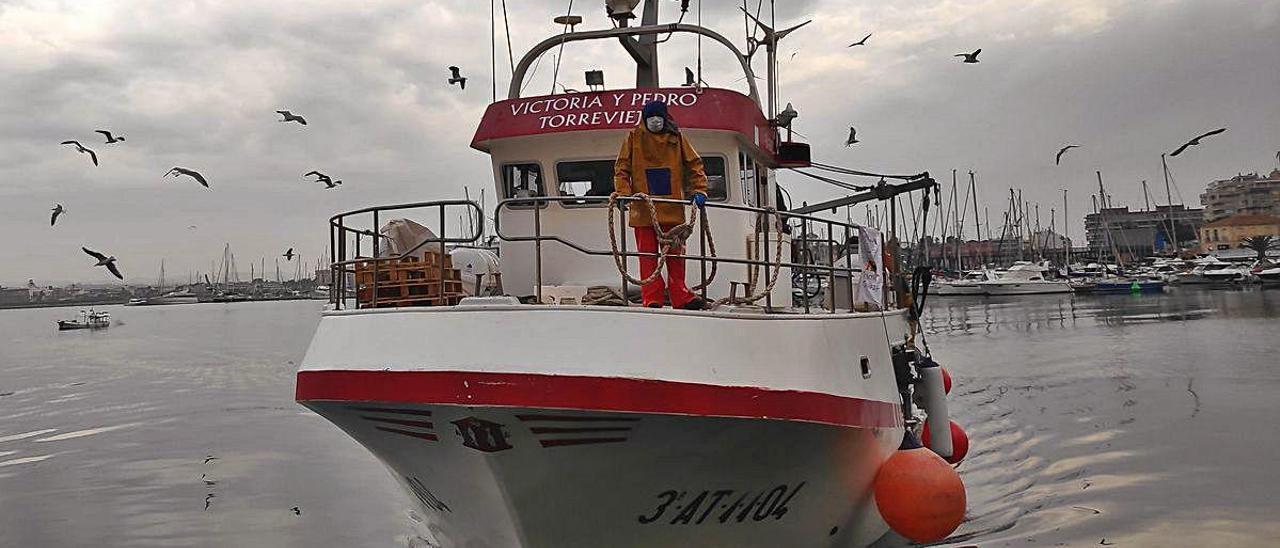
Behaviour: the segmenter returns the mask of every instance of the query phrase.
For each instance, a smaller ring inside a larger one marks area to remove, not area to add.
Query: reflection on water
[[[1280,475],[1269,472],[1277,441],[1259,433],[1280,420],[1275,394],[1280,387],[1276,356],[1280,349],[1280,291],[1256,289],[1221,291],[1175,288],[1162,295],[1046,296],[995,299],[930,297],[923,324],[931,348],[957,379],[951,414],[971,434],[974,450],[960,469],[969,489],[969,518],[949,544],[1089,545],[1234,546],[1270,545],[1280,528],[1271,518],[1280,506],[1273,494],[1280,486]]]
[[[293,403],[294,371],[318,320],[318,303],[294,302],[109,309],[119,322],[103,332],[57,332],[53,325],[67,310],[0,310],[0,546],[424,546],[418,535],[425,527],[387,471],[345,434]],[[1095,545],[1105,542],[1128,546],[1265,545],[1280,534],[1275,522],[1280,476],[1272,471],[1280,413],[1274,401],[1280,388],[1280,291],[1239,291],[1180,290],[1157,296],[1051,296],[996,299],[929,297],[924,321],[927,343],[956,379],[951,412],[973,438],[971,455],[959,468],[969,488],[969,516],[950,545]]]

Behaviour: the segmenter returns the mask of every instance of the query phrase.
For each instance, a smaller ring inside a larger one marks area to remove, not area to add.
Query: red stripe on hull
[[[761,418],[813,422],[852,427],[892,427],[903,425],[900,404],[812,392],[772,390],[756,387],[715,385],[625,378],[503,373],[432,371],[299,371],[296,392],[297,401],[335,401],[514,407],[745,418]]]

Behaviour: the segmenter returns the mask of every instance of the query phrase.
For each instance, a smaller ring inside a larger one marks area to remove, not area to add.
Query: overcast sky
[[[110,281],[78,248],[84,245],[116,255],[131,283],[153,280],[164,257],[171,282],[208,269],[229,241],[243,270],[292,246],[312,261],[327,244],[326,218],[334,212],[373,204],[461,197],[464,183],[474,193],[491,186],[487,157],[467,147],[480,115],[491,98],[488,4],[474,0],[262,1],[133,0],[112,2],[0,1],[0,226],[6,258],[0,264],[0,283]],[[1148,179],[1164,203],[1159,156],[1193,135],[1224,125],[1231,130],[1170,162],[1183,200],[1195,206],[1206,181],[1275,167],[1280,146],[1280,0],[813,0],[781,2],[778,25],[815,21],[782,41],[781,98],[801,112],[794,127],[813,144],[815,160],[858,168],[896,172],[928,171],[947,182],[952,169],[977,171],[980,199],[997,223],[1010,186],[1040,205],[1043,225],[1070,188],[1071,233],[1078,238],[1101,169],[1116,203],[1142,207],[1141,180]],[[584,69],[604,68],[609,87],[625,87],[633,72],[617,42],[566,45],[559,81],[581,89]],[[559,30],[550,19],[566,11],[568,1],[507,0],[515,56]],[[665,83],[682,82],[682,67],[696,64],[695,40],[678,36],[661,47]],[[710,86],[744,89],[729,55],[704,41],[703,66]],[[744,30],[734,2],[706,2],[702,23],[742,44]],[[792,173],[780,176],[797,200],[814,201],[841,195]],[[579,30],[608,27],[600,2],[578,0],[572,10],[586,19]],[[547,94],[555,64],[548,55],[526,85],[525,95]],[[210,178],[212,190],[161,175],[173,165],[197,169]],[[315,168],[346,181],[331,192],[299,176]],[[504,36],[500,34],[497,84],[501,95],[510,77]],[[58,142],[75,138],[98,150],[101,167]],[[307,117],[309,127],[276,123],[276,109],[290,109]],[[444,82],[453,63],[470,78],[465,92]],[[984,48],[978,65],[960,65],[953,53]],[[105,145],[92,130],[103,128],[125,135],[124,143]],[[55,229],[48,226],[49,208],[60,201],[68,210]],[[1064,144],[1083,144],[1055,168],[1052,156]],[[849,125],[858,127],[861,145],[842,146]],[[664,22],[677,17],[678,2],[662,1]],[[844,46],[873,32],[866,48]]]

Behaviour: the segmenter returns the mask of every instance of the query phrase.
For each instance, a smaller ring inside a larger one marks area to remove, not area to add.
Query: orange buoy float
[[[959,464],[965,457],[969,448],[969,439],[966,432],[954,421],[950,421],[950,431],[952,443],[952,452],[950,456],[943,459],[952,464]],[[929,428],[929,421],[926,419],[921,438],[924,445],[929,447],[931,439]]]
[[[883,519],[895,532],[914,542],[927,543],[941,541],[957,529],[963,520],[966,507],[966,495],[964,485],[957,472],[934,452],[921,446],[914,434],[908,431],[899,450],[881,465],[874,480],[873,488],[875,501]]]

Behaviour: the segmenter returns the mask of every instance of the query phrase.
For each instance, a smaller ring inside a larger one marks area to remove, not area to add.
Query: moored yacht
[[[807,148],[780,139],[775,97],[759,98],[750,60],[714,31],[690,24],[657,24],[657,0],[649,0],[640,26],[559,34],[537,45],[518,62],[507,98],[488,106],[471,145],[489,156],[500,202],[491,213],[464,199],[365,208],[331,218],[332,308],[324,313],[297,375],[297,400],[341,428],[386,464],[402,487],[419,502],[434,543],[441,546],[867,546],[888,530],[872,494],[878,470],[920,422],[911,395],[928,356],[915,348],[904,296],[886,290],[881,236],[875,229],[777,209],[775,168],[807,159]],[[639,258],[624,210],[647,198],[613,196],[613,164],[625,135],[638,124],[641,105],[662,98],[704,161],[709,198],[684,252],[709,310],[638,307],[628,303]],[[637,88],[523,97],[519,85],[536,58],[560,44],[593,39],[620,40],[649,60],[637,66]],[[695,33],[725,46],[740,63],[748,90],[658,87],[656,37],[668,33]],[[496,220],[503,296],[467,296],[445,246],[474,243],[480,235],[446,224],[460,215]],[[856,234],[866,264],[791,263],[791,238],[781,228],[791,223],[825,227],[825,236]],[[789,280],[794,269],[825,273],[836,285],[826,306],[793,308]],[[397,215],[435,223],[435,236],[389,250],[383,224]],[[937,185],[927,175],[897,187],[882,183],[869,199]]]
[[[1049,270],[1047,266],[1026,261],[1017,261],[997,279],[977,283],[985,295],[992,296],[1071,293],[1073,289],[1066,280],[1047,279],[1046,274]]]

